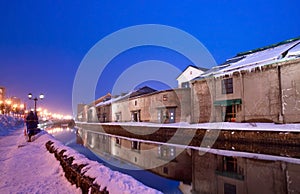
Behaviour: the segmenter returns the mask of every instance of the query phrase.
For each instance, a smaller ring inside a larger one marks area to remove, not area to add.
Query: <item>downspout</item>
[[[277,68],[278,66],[277,70],[278,74],[279,90],[279,100],[280,108],[279,106],[280,111],[278,120],[280,124],[281,123],[284,123],[284,108],[282,92],[282,87],[281,72],[281,66],[278,65]]]
[[[192,83],[191,81],[191,91],[190,89],[191,97],[190,107],[191,111],[189,112],[191,112],[191,116],[190,123],[196,123],[194,117],[194,83],[197,81],[193,81]]]
[[[242,119],[243,117],[242,121],[245,122],[246,118],[245,111],[245,104],[244,106],[245,99],[244,101],[245,97],[245,92],[244,77],[244,73],[241,72],[240,74],[242,83],[241,82],[242,96],[242,103],[241,105],[242,109],[241,113],[242,111]]]

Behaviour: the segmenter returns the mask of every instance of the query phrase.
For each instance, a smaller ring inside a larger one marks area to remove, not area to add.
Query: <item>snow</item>
[[[151,127],[158,128],[162,127],[173,128],[199,129],[212,130],[239,130],[260,131],[265,131],[286,132],[300,132],[300,125],[299,123],[295,124],[285,124],[263,123],[244,123],[224,122],[204,123],[190,124],[186,122],[175,123],[163,124],[159,123],[139,122],[111,122],[109,123],[87,123],[90,125],[118,125],[125,126],[146,127]],[[77,122],[75,123],[82,124],[86,124],[86,122]]]
[[[17,128],[21,126],[23,126],[23,119],[19,118],[16,118],[8,116],[2,115],[0,113],[0,136],[5,135]]]
[[[144,185],[140,182],[128,175],[123,174],[119,172],[111,170],[111,169],[95,161],[91,161],[84,156],[85,155],[80,154],[76,151],[64,145],[60,142],[56,140],[51,140],[54,142],[54,146],[58,151],[63,150],[67,150],[64,155],[71,156],[75,159],[73,163],[79,164],[77,165],[84,164],[88,164],[81,170],[84,171],[86,176],[88,176],[92,178],[96,178],[94,182],[101,186],[100,190],[106,187],[109,193],[124,193],[137,194],[141,193],[150,194],[156,194],[160,193],[160,192],[148,187]]]
[[[122,96],[122,95],[115,98],[112,98],[109,100],[101,102],[95,105],[95,107],[97,107],[111,104],[111,103],[119,101],[124,99],[128,99],[133,92],[130,92],[126,94]]]
[[[27,142],[23,133],[24,125],[21,119],[17,119],[7,116],[0,115],[0,149],[1,153],[0,158],[0,172],[1,176],[0,183],[0,193],[81,193],[81,190],[74,185],[71,185],[64,176],[64,173],[59,163],[52,154],[47,151],[45,146],[46,142],[50,140],[55,143],[53,145],[59,150],[63,149],[67,150],[65,154],[74,157],[74,163],[81,164],[88,164],[82,169],[86,171],[85,175],[96,178],[95,180],[101,187],[107,187],[107,190],[111,193],[160,193],[160,192],[146,186],[129,176],[110,169],[97,162],[88,160],[85,156],[55,140],[53,137],[44,131],[35,136],[33,142]]]
[[[235,72],[248,71],[252,71],[257,68],[261,69],[264,66],[278,62],[290,60],[294,58],[295,57],[299,56],[300,44],[300,40],[296,40],[298,41],[293,41],[285,44],[274,47],[248,54],[243,55],[244,58],[235,62],[229,63],[228,65],[227,63],[225,67],[216,66],[220,69],[216,69],[212,72],[203,74],[204,77],[212,75],[215,77],[219,77],[227,75],[231,75]],[[288,50],[288,54],[284,57],[281,55]],[[228,61],[235,59],[233,58]]]
[[[299,58],[300,54],[300,43],[291,49],[289,51],[287,55],[287,57],[294,57],[298,56]]]
[[[48,152],[45,147],[45,143],[50,136],[46,135],[45,132],[38,137],[35,142],[30,143],[25,141],[23,130],[24,126],[19,126],[17,129],[14,122],[18,120],[0,115],[1,123],[0,150],[1,153],[0,158],[0,172],[1,176],[0,183],[0,193],[76,193],[81,193],[81,190],[70,184],[64,176],[63,171],[58,161],[52,156]],[[13,126],[15,128],[8,128]],[[4,123],[3,121],[8,121]]]

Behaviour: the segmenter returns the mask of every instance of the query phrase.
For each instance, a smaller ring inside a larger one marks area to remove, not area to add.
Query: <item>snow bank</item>
[[[176,128],[195,129],[218,130],[238,130],[261,131],[267,131],[288,132],[300,132],[300,125],[299,123],[293,124],[286,124],[264,123],[245,123],[223,122],[202,123],[192,124],[191,124],[184,122],[165,124],[156,123],[140,122],[112,122],[108,123],[88,123],[89,125],[118,125],[123,126],[146,127],[150,127],[159,128],[163,127],[170,128]],[[86,123],[88,122],[77,122],[75,123],[82,124],[88,124]]]
[[[5,130],[5,136],[0,136],[0,172],[1,176],[0,183],[0,193],[72,193],[77,194],[82,193],[81,190],[72,185],[64,178],[62,169],[59,163],[53,157],[49,157],[49,153],[45,147],[45,142],[51,137],[44,131],[36,135],[33,142],[27,142],[23,132],[24,126],[15,130],[16,127],[22,126],[22,120],[13,118],[1,115],[1,128]]]
[[[60,142],[53,139],[49,142],[52,148],[48,150],[54,149],[56,154],[63,152],[63,156],[64,160],[72,160],[72,166],[84,166],[80,171],[80,173],[87,177],[94,179],[93,184],[100,186],[100,190],[106,190],[110,193],[139,194],[139,193],[152,194],[160,193],[159,191],[155,190],[144,185],[140,182],[136,180],[132,177],[113,170],[97,162],[88,160],[85,156],[70,148],[64,145]],[[63,150],[67,150],[64,153]]]
[[[12,131],[20,127],[23,127],[24,123],[24,120],[21,118],[17,118],[5,115],[0,115],[0,136],[2,136],[6,135]]]

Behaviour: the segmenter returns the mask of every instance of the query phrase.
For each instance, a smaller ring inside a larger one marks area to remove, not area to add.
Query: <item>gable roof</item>
[[[196,65],[189,65],[177,76],[176,80],[177,79],[190,67],[200,70],[204,72],[208,71],[210,69],[194,66]]]
[[[139,96],[145,94],[154,93],[152,92],[158,91],[154,89],[147,86],[143,86],[145,87],[140,88],[135,91],[132,92],[129,97],[131,98],[134,97]]]

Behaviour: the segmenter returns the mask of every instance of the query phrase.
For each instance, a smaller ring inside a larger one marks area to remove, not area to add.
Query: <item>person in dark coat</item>
[[[37,114],[32,111],[30,111],[26,118],[26,121],[27,131],[29,139],[28,141],[31,142],[31,138],[34,134],[35,136],[35,130],[37,130],[38,124],[38,119]]]

